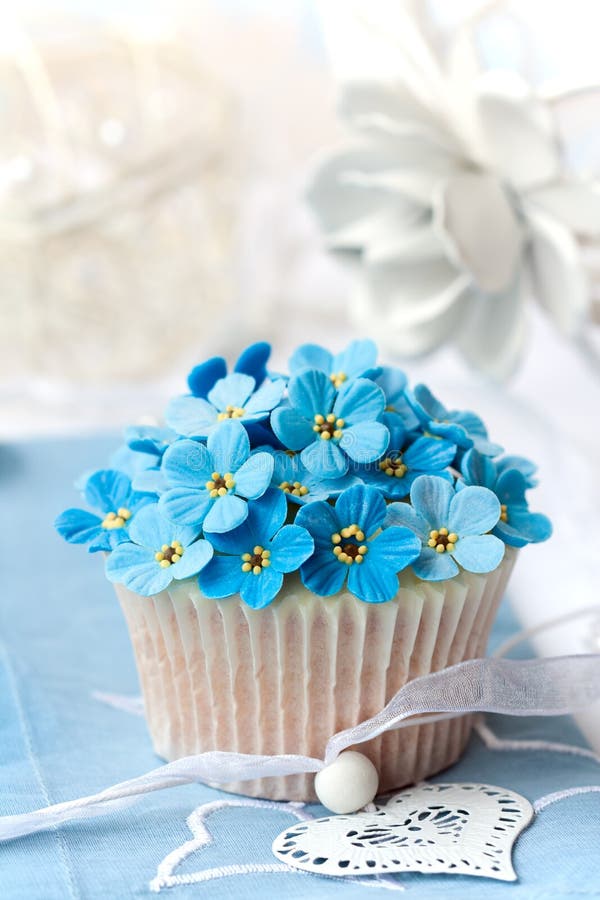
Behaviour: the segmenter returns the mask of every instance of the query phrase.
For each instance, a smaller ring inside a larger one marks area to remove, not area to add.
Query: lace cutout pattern
[[[470,784],[424,784],[395,795],[383,806],[375,805],[374,810],[348,815],[329,816],[298,824],[280,834],[273,843],[273,851],[276,857],[303,871],[331,875],[346,873],[356,875],[413,871],[431,873],[447,872],[489,877],[506,881],[517,880],[511,861],[511,850],[514,842],[533,817],[533,809],[526,799],[511,791],[492,785]]]

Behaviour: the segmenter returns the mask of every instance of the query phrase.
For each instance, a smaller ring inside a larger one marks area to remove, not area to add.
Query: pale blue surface
[[[116,442],[105,438],[94,441],[51,442],[0,449],[0,534],[2,586],[0,597],[0,813],[14,813],[88,794],[157,766],[143,720],[101,704],[90,696],[94,690],[131,694],[138,690],[126,629],[110,585],[104,579],[101,559],[64,543],[52,530],[52,518],[75,498],[70,485],[82,470],[102,465]],[[185,821],[196,805],[225,795],[198,784],[147,796],[137,805],[104,817],[0,846],[0,897],[4,900],[49,900],[152,897],[148,884],[164,856],[191,837]],[[597,794],[568,799],[545,810],[519,840],[514,857],[520,881],[515,885],[466,877],[411,875],[400,876],[408,898],[451,898],[511,897],[529,900],[600,896],[600,801]],[[470,780],[493,783],[516,790],[532,800],[550,792],[575,785],[600,783],[600,767],[593,761],[556,754],[533,752],[490,752],[474,737],[463,760],[439,780]],[[239,862],[271,863],[270,842],[292,819],[286,813],[240,809],[220,812],[211,819],[214,843],[185,862],[179,871],[186,872]],[[257,900],[266,896],[309,899],[379,897],[378,890],[299,873],[246,875],[169,889],[173,897],[234,898]],[[493,728],[502,735],[582,743],[569,719],[494,719]],[[496,642],[516,628],[506,607],[493,635]]]

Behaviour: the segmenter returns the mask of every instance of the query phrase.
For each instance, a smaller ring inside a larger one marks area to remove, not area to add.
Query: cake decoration
[[[417,578],[436,581],[452,578],[461,570],[485,574],[499,566],[506,544],[516,547],[548,538],[552,530],[547,516],[529,511],[526,492],[535,485],[535,466],[520,456],[501,457],[502,448],[490,441],[482,418],[471,412],[449,410],[422,384],[411,390],[403,370],[377,364],[377,349],[371,340],[356,340],[337,355],[316,344],[301,345],[290,357],[290,377],[266,371],[271,347],[262,341],[244,350],[231,373],[220,356],[196,366],[187,378],[191,393],[172,400],[166,414],[169,427],[133,426],[126,431],[126,446],[117,457],[123,468],[97,471],[87,478],[82,491],[87,502],[102,514],[70,509],[57,518],[56,529],[71,543],[90,543],[90,551],[108,552],[107,576],[149,597],[173,580],[200,575],[200,586],[207,596],[221,598],[239,592],[249,605],[264,606],[277,596],[288,573],[297,570],[304,585],[319,596],[335,595],[346,581],[350,592],[365,602],[385,602],[397,595],[398,575],[410,567]]]

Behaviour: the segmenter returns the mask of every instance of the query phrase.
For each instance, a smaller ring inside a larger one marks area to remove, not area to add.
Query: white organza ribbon
[[[415,724],[424,716],[430,721],[472,712],[490,712],[520,716],[565,714],[583,708],[600,699],[600,654],[592,654],[517,661],[498,658],[473,659],[418,678],[406,684],[377,715],[353,727],[333,735],[327,743],[324,760],[298,755],[263,756],[217,751],[182,758],[160,767],[140,777],[123,782],[94,795],[58,804],[32,812],[0,818],[0,840],[5,841],[52,827],[71,820],[101,815],[131,802],[145,793],[199,781],[215,785],[266,777],[316,772],[333,762],[343,750],[371,739],[389,730]]]

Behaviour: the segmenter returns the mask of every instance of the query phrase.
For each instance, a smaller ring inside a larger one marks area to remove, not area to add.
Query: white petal
[[[571,89],[549,97],[548,102],[552,110],[564,159],[569,170],[583,177],[600,177],[600,133],[597,124],[600,119],[600,85],[590,85],[577,89]]]
[[[531,232],[530,262],[531,276],[536,298],[562,333],[570,336],[580,333],[590,307],[589,287],[581,259],[579,248],[569,231],[555,220],[525,204],[524,210]]]
[[[450,179],[439,192],[437,207],[434,216],[438,226],[447,237],[454,257],[459,264],[471,273],[475,282],[483,291],[495,293],[504,290],[513,281],[523,242],[522,230],[515,216],[505,190],[495,176],[475,173],[464,173]]]
[[[488,73],[479,83],[478,100],[479,118],[488,158],[497,172],[519,190],[544,183],[557,178],[560,168],[559,149],[549,110],[533,93],[527,84],[515,73]]]
[[[410,263],[438,259],[443,253],[443,248],[440,244],[439,237],[429,221],[422,216],[418,219],[408,223],[402,223],[402,227],[391,228],[386,232],[382,232],[374,239],[369,242],[363,257],[366,264],[370,265],[387,261],[392,263],[403,261]]]
[[[600,236],[600,185],[589,183],[575,183],[559,183],[542,188],[528,194],[527,200],[548,213],[577,234],[588,236]]]
[[[354,299],[352,311],[358,324],[395,353],[415,355],[427,352],[450,338],[459,323],[469,282],[469,276],[459,273],[443,256],[433,260],[405,261],[367,267],[365,278]]]
[[[514,285],[502,294],[488,295],[478,292],[474,292],[457,338],[457,345],[469,363],[475,368],[497,381],[504,380],[515,371],[521,355],[527,331],[523,290],[519,280],[515,279]]]
[[[388,150],[371,145],[364,144],[324,155],[317,163],[307,188],[307,200],[312,207],[327,238],[338,246],[360,247],[364,241],[364,232],[368,232],[372,221],[393,208],[397,216],[413,218],[415,214],[415,202],[398,196],[391,197],[385,187],[378,188],[364,180],[370,172],[384,172],[396,166],[396,157]]]
[[[339,115],[352,127],[360,129],[368,118],[375,116],[385,121],[418,123],[429,128],[439,128],[444,131],[443,126],[430,105],[425,104],[410,89],[407,83],[400,81],[391,82],[355,81],[341,86],[340,95],[337,106]]]

